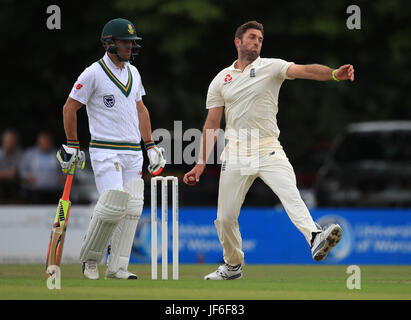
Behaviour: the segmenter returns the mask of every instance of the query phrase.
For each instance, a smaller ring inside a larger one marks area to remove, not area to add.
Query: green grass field
[[[315,266],[311,265],[304,266],[288,265],[246,265],[243,270],[244,274],[243,279],[235,281],[202,281],[204,275],[214,270],[218,265],[180,265],[180,280],[176,281],[170,280],[151,280],[151,265],[130,265],[129,270],[138,274],[140,280],[104,280],[105,266],[100,266],[100,280],[94,281],[84,279],[82,274],[80,265],[63,265],[61,269],[61,290],[51,290],[47,288],[44,272],[44,265],[11,265],[5,264],[0,266],[0,299],[42,299],[131,299],[170,300],[241,300],[316,299],[337,300],[346,299],[400,299],[411,299],[411,266],[361,266],[361,290],[351,290],[347,289],[346,283],[349,276],[346,272],[347,266],[336,265],[332,266],[320,265]],[[168,274],[171,276],[171,266]]]

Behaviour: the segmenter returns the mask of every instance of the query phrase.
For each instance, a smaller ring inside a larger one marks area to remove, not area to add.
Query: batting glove
[[[160,174],[165,166],[166,165],[165,152],[164,148],[160,147],[161,148],[157,147],[153,141],[147,141],[149,142],[145,142],[145,145],[147,150],[147,154],[150,163],[148,167],[148,170],[150,174],[155,176]]]
[[[56,156],[62,168],[63,173],[68,173],[72,167],[74,165],[83,170],[85,166],[85,155],[84,151],[80,151],[79,145],[78,141],[73,141],[69,140],[66,146],[64,143],[57,153]]]

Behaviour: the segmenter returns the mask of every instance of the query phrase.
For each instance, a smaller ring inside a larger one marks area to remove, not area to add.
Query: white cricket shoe
[[[234,280],[242,278],[242,269],[241,264],[240,264],[236,266],[232,266],[225,263],[226,264],[220,265],[216,271],[209,274],[204,277],[204,280]]]
[[[98,265],[96,261],[94,260],[88,260],[82,264],[82,269],[84,276],[88,279],[95,280],[99,279]]]
[[[342,235],[342,231],[341,227],[337,224],[332,224],[326,229],[321,232],[316,234],[312,242],[311,248],[312,256],[315,261],[321,261],[325,259],[332,248],[336,246],[341,239]]]
[[[116,272],[112,272],[107,269],[105,274],[105,278],[108,279],[137,279],[137,275],[134,274],[126,270],[120,269]]]

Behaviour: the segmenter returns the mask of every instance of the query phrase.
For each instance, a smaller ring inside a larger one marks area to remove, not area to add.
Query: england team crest
[[[115,100],[114,95],[107,95],[103,97],[103,99],[104,103],[107,108],[112,108],[115,104]]]

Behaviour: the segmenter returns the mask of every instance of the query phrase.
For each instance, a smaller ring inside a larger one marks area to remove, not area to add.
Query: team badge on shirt
[[[250,77],[255,77],[256,76],[255,72],[255,68],[252,68],[250,71]]]
[[[103,101],[106,107],[108,108],[112,108],[115,104],[115,100],[114,95],[107,95],[103,97]]]

